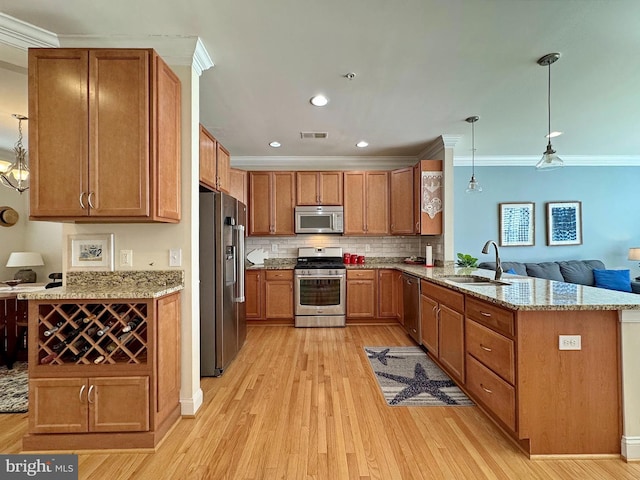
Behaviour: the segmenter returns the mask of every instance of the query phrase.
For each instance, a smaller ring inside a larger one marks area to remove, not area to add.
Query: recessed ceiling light
[[[554,132],[551,132],[547,135],[544,136],[547,138],[554,138],[559,136],[563,134],[563,132],[556,131],[552,131]]]
[[[276,148],[280,147],[281,145],[281,143],[277,141],[273,141],[269,143],[270,146]]]
[[[356,146],[360,148],[364,148],[368,146],[369,145],[367,141],[362,140],[357,143]]]
[[[316,95],[310,99],[310,102],[315,106],[319,106],[319,107],[327,105],[328,101],[328,100],[324,95],[318,94],[320,95]]]

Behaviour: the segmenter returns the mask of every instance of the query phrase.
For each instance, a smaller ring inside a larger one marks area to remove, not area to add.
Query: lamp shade
[[[43,259],[40,253],[34,252],[12,252],[9,257],[6,267],[21,267],[40,266],[44,265]]]
[[[629,249],[628,258],[630,260],[640,260],[640,247],[633,247]]]

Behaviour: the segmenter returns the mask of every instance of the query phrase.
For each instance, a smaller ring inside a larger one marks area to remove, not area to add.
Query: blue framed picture
[[[500,237],[499,235],[500,246],[533,246],[535,243],[535,206],[533,202],[511,203],[499,203],[499,221]]]
[[[581,202],[577,201],[571,201],[569,202],[549,202],[546,204],[547,210],[547,246],[578,245],[582,244],[582,231]]]

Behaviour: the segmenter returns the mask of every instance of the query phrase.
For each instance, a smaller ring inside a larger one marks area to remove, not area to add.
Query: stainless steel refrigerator
[[[246,333],[244,274],[246,206],[228,194],[213,192],[200,192],[200,224],[199,229],[200,249],[200,326],[201,376],[220,376],[235,357],[245,341]]]

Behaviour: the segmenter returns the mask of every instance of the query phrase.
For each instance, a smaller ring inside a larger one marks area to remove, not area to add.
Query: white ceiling
[[[562,58],[552,66],[552,129],[565,132],[552,143],[562,157],[592,156],[640,159],[640,28],[640,0],[269,0],[122,0],[98,1],[76,0],[0,0],[0,12],[60,35],[125,36],[168,36],[191,35],[200,37],[216,65],[200,77],[201,121],[235,156],[417,156],[440,135],[461,135],[455,155],[470,156],[470,125],[463,120],[472,114],[481,116],[475,127],[477,157],[540,156],[545,149],[547,126],[547,68],[538,66],[536,60],[548,52],[561,52]],[[0,149],[10,150],[16,138],[17,123],[10,113],[26,113],[26,70],[0,62]],[[329,133],[328,140],[300,140],[300,131],[321,131]],[[331,101],[322,109],[310,105],[309,98],[322,91]],[[371,147],[359,150],[354,143],[365,138]],[[276,139],[284,146],[275,150],[267,144]],[[344,77],[349,71],[358,75],[351,81]]]

